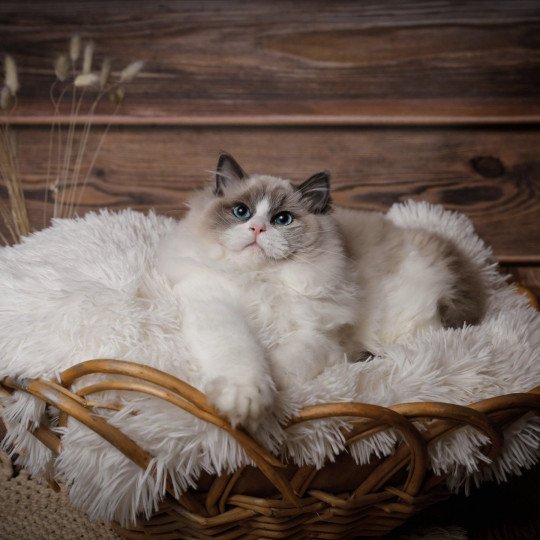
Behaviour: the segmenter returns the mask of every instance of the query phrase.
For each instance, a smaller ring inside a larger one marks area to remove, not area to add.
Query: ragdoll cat
[[[368,351],[380,354],[388,344],[425,327],[457,326],[478,321],[483,311],[483,289],[470,262],[447,240],[422,230],[400,229],[381,213],[331,209],[329,173],[318,173],[298,186],[277,177],[246,174],[232,157],[224,153],[219,157],[215,186],[196,195],[189,203],[189,212],[158,248],[158,268],[167,276],[182,307],[183,336],[202,375],[201,385],[211,401],[234,423],[250,424],[272,406],[275,389],[316,377],[326,367],[340,362],[356,360]]]
[[[190,201],[188,214],[162,243],[158,251],[158,267],[169,279],[180,301],[184,339],[203,376],[201,385],[211,401],[235,423],[250,423],[272,406],[275,387],[284,388],[293,380],[307,380],[315,377],[327,366],[347,359],[343,339],[344,329],[352,325],[360,312],[357,285],[351,278],[351,261],[345,255],[337,222],[330,214],[329,178],[326,173],[316,174],[298,186],[276,177],[257,175],[248,176],[230,155],[221,154],[217,168],[215,187],[199,193]]]

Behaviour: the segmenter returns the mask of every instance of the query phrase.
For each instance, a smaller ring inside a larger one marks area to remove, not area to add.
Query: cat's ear
[[[216,172],[216,184],[214,190],[214,194],[217,196],[223,196],[225,187],[230,184],[240,181],[248,177],[248,175],[231,155],[225,152],[221,152],[218,161]]]
[[[306,204],[310,212],[317,214],[323,214],[329,212],[331,208],[330,191],[330,173],[326,171],[322,171],[312,176],[296,188],[301,194],[303,203]]]

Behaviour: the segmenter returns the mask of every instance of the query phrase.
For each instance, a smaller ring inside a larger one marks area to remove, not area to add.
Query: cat
[[[186,345],[200,369],[202,391],[233,424],[255,425],[260,417],[271,410],[276,390],[316,377],[328,366],[380,353],[390,344],[423,328],[473,324],[481,318],[484,303],[481,283],[474,268],[450,241],[426,231],[399,228],[380,213],[332,208],[329,172],[319,172],[298,185],[270,175],[248,175],[231,155],[221,152],[216,169],[215,185],[196,194],[189,202],[187,215],[159,245],[157,267],[167,278],[182,308],[182,330]]]
[[[230,155],[222,153],[218,161],[215,186],[198,193],[190,200],[188,214],[158,248],[158,269],[167,276],[182,307],[182,331],[188,350],[199,364],[203,379],[200,385],[212,403],[235,424],[251,424],[272,407],[276,388],[286,388],[292,380],[300,381],[316,377],[326,366],[347,361],[342,335],[360,313],[358,285],[349,278],[353,270],[350,259],[344,253],[343,240],[336,221],[331,215],[329,174],[317,173],[298,186],[279,178],[261,175],[248,175]]]

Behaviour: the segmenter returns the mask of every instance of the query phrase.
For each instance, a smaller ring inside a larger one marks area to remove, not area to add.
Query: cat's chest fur
[[[263,340],[268,346],[308,325],[322,332],[333,332],[350,320],[350,314],[340,317],[335,315],[341,310],[331,286],[310,268],[298,263],[285,263],[271,269],[251,273],[241,280],[245,283],[246,277],[249,284],[245,289],[250,302],[250,315],[256,321]]]
[[[308,326],[321,332],[332,334],[351,321],[352,313],[334,287],[315,273],[312,269],[300,264],[288,263],[254,271],[240,272],[236,269],[230,269],[227,264],[220,264],[213,260],[201,273],[201,278],[219,284],[220,287],[228,289],[237,299],[245,312],[246,319],[256,332],[264,345],[270,348],[284,338]]]
[[[194,241],[181,224],[171,236],[165,239],[161,246],[158,267],[167,276],[181,304],[184,290],[200,290],[201,295],[208,298],[215,297],[238,304],[244,312],[247,322],[257,334],[265,347],[270,348],[284,338],[307,326],[317,331],[334,335],[353,320],[357,309],[356,290],[346,276],[347,269],[343,261],[334,260],[323,265],[291,260],[265,266],[252,270],[244,270],[235,265],[219,248],[211,249]]]

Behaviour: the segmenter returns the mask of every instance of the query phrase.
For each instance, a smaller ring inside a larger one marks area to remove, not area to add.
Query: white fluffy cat
[[[235,423],[249,423],[272,406],[275,386],[285,387],[291,378],[306,380],[316,376],[328,365],[346,359],[341,335],[344,328],[353,323],[360,312],[356,285],[351,279],[350,261],[345,255],[337,223],[329,213],[329,178],[325,173],[315,175],[297,187],[282,179],[258,175],[248,176],[230,156],[222,154],[219,160],[215,188],[196,195],[191,201],[188,215],[164,241],[159,249],[159,266],[171,282],[182,306],[183,335],[190,350],[205,375],[204,390],[216,406]]]
[[[215,187],[199,193],[190,201],[188,214],[158,248],[158,267],[168,278],[181,303],[183,334],[191,354],[203,373],[202,385],[210,400],[234,423],[251,424],[272,406],[275,389],[286,387],[291,380],[308,380],[320,374],[324,368],[337,362],[357,359],[362,351],[381,352],[385,345],[427,326],[454,326],[477,321],[482,311],[481,287],[472,267],[450,242],[423,231],[399,229],[381,214],[340,210],[331,213],[329,173],[318,173],[297,187],[287,180],[270,176],[246,174],[232,157],[223,152],[218,161]]]

